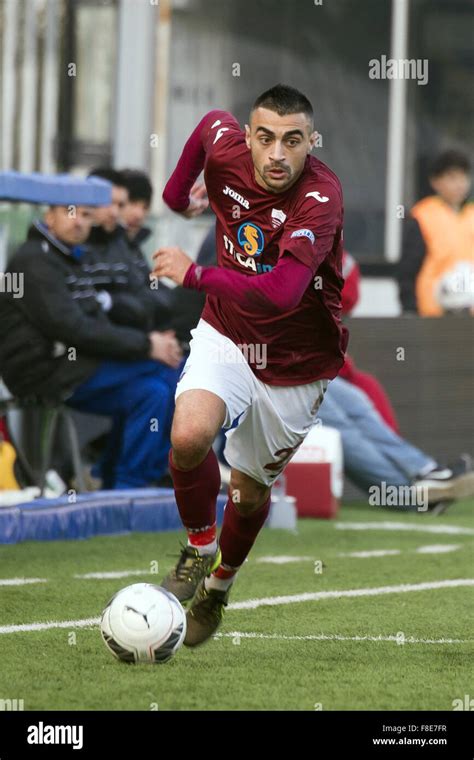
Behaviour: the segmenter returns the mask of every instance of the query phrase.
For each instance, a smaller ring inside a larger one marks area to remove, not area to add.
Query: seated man
[[[104,290],[112,296],[112,319],[122,321],[122,310],[127,318],[139,319],[151,329],[169,329],[173,312],[173,290],[155,279],[150,281],[151,270],[140,246],[151,234],[151,230],[143,225],[149,211],[152,194],[151,184],[146,174],[140,171],[128,169],[121,171],[106,167],[92,169],[89,176],[108,180],[112,185],[112,201],[109,206],[99,207],[94,210],[94,223],[88,242],[94,250],[94,278],[101,272]]]
[[[451,467],[443,467],[430,456],[395,433],[384,421],[367,394],[349,382],[338,376],[330,382],[319,410],[318,416],[322,423],[339,430],[342,440],[345,473],[357,486],[367,491],[373,486],[385,482],[387,486],[408,486],[414,484],[425,487],[429,508],[440,513],[449,501],[474,495],[474,474],[470,469],[470,462],[462,459]]]
[[[112,184],[112,197],[110,205],[95,208],[93,212],[93,224],[87,244],[92,250],[92,256],[88,257],[85,266],[89,271],[95,287],[103,290],[104,303],[110,311],[109,315],[112,321],[146,330],[159,329],[168,329],[171,317],[171,307],[161,295],[164,286],[160,284],[160,290],[154,289],[149,277],[149,268],[138,247],[132,247],[123,224],[125,210],[129,202],[128,188],[122,173],[110,168],[96,168],[88,176],[105,179]],[[105,300],[107,294],[111,297]]]
[[[18,396],[35,396],[65,400],[67,404],[82,411],[113,416],[115,433],[120,430],[119,440],[112,441],[108,472],[103,472],[104,486],[111,488],[140,487],[157,480],[166,472],[174,393],[182,361],[180,348],[173,334],[115,324],[103,308],[100,296],[84,266],[88,253],[84,244],[90,233],[93,213],[87,207],[77,207],[72,215],[66,206],[49,208],[44,223],[38,221],[30,230],[27,240],[12,257],[8,270],[23,280],[23,298],[16,298],[9,292],[0,292],[0,322],[2,326],[2,339],[0,343],[0,374],[11,393]]]

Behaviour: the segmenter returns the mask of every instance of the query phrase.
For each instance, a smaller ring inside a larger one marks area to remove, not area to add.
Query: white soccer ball
[[[454,268],[449,271],[437,284],[435,296],[440,306],[446,311],[456,312],[466,309],[472,309],[474,306],[474,268],[469,262],[461,262]]]
[[[133,663],[162,663],[168,661],[182,645],[186,632],[186,618],[184,609],[176,597],[165,589],[156,585],[147,583],[137,583],[120,590],[109,602],[103,612],[101,622],[101,631],[104,642],[113,655],[124,662]]]

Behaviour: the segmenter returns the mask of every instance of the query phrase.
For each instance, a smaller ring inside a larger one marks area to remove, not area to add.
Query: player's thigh
[[[226,433],[226,444],[224,452],[225,457],[231,467],[264,486],[270,487],[281,472],[288,460],[304,439],[304,436],[288,428],[273,407],[265,403],[262,397],[254,400],[251,406],[241,418],[237,427]]]
[[[327,386],[327,380],[322,380],[304,387],[299,385],[293,388],[269,389],[260,383],[250,408],[242,415],[237,428],[228,432],[225,450],[225,456],[231,467],[241,471],[258,482],[268,487],[272,485],[299,447],[315,422],[317,412]]]
[[[201,429],[219,430],[221,426],[230,427],[235,419],[245,411],[252,401],[255,379],[240,350],[231,340],[201,320],[197,327],[192,332],[193,338],[190,344],[191,351],[185,365],[176,390],[176,420],[175,433],[179,422],[180,429],[188,424],[197,426]],[[223,420],[221,413],[223,407],[226,413]]]

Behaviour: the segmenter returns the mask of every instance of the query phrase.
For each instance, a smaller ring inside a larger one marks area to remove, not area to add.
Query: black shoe
[[[184,640],[184,645],[190,647],[196,646],[205,642],[215,633],[222,621],[225,609],[227,605],[231,586],[225,591],[214,589],[207,590],[205,586],[205,577],[200,582],[197,588],[189,609],[186,614],[187,628]]]
[[[185,602],[192,599],[201,580],[218,567],[221,561],[221,553],[219,548],[212,554],[200,555],[197,549],[189,545],[185,546],[182,545],[182,550],[177,564],[168,574],[163,580],[160,585],[167,590],[176,596],[181,603]]]
[[[431,514],[441,514],[454,501],[467,498],[474,495],[474,473],[472,467],[472,458],[467,454],[462,454],[452,465],[445,467],[438,465],[431,471],[414,480],[413,485],[419,490],[421,498],[428,503],[428,509]]]

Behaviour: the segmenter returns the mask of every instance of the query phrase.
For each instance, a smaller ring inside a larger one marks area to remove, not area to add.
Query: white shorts
[[[176,390],[176,400],[184,391],[201,389],[214,393],[224,401],[227,410],[224,428],[230,428],[238,418],[238,425],[225,433],[227,438],[224,454],[230,466],[250,476],[258,482],[270,486],[278,476],[295,453],[314,424],[329,381],[325,379],[302,385],[283,387],[264,384],[254,375],[243,353],[234,342],[201,319],[195,329],[191,331],[190,353]]]

